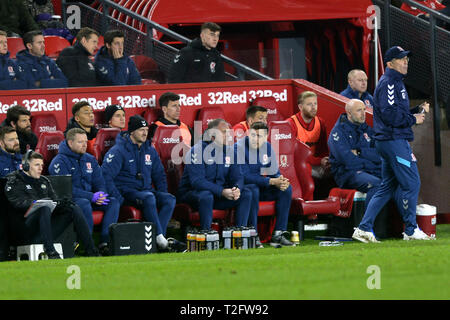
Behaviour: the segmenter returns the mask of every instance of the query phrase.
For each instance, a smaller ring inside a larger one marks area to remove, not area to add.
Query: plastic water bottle
[[[226,249],[231,249],[232,247],[231,238],[232,240],[232,229],[228,228],[227,228],[222,231],[223,243],[223,248]]]
[[[246,227],[243,227],[242,230],[242,249],[249,249],[250,237],[250,229]]]

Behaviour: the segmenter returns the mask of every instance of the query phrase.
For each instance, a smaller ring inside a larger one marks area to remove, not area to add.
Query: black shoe
[[[273,235],[271,240],[270,245],[276,248],[278,248],[282,246],[296,246],[295,243],[292,242],[286,238],[286,236],[289,237],[289,232],[285,231],[283,232],[279,231],[275,231]]]
[[[99,257],[100,255],[98,249],[94,247],[93,249],[89,250],[86,251],[86,256],[91,257]]]
[[[169,252],[184,252],[187,250],[187,246],[186,243],[184,243],[173,238],[167,238],[169,244],[168,245]]]
[[[110,256],[110,251],[108,243],[104,243],[106,242],[99,244],[98,249],[99,252],[101,256]]]
[[[46,254],[49,260],[50,259],[61,259],[61,258],[60,254],[56,251],[52,251],[47,253],[46,251]]]

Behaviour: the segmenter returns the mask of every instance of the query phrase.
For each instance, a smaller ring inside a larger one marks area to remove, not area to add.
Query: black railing
[[[450,92],[450,52],[449,48],[450,38],[450,32],[438,26],[436,22],[441,21],[450,25],[450,17],[412,0],[401,0],[402,2],[419,9],[429,15],[428,20],[416,17],[392,5],[390,0],[373,0],[374,4],[379,6],[382,11],[380,36],[384,51],[394,45],[402,46],[413,53],[406,80],[406,84],[420,92],[430,95],[433,103],[434,151],[436,166],[441,166],[442,159],[440,129],[440,121],[441,117],[439,103],[447,100]]]
[[[128,9],[123,7],[112,1],[108,0],[99,0],[102,6],[102,12],[78,2],[70,2],[66,0],[62,0],[63,16],[64,23],[67,20],[65,11],[67,6],[75,4],[84,9],[93,12],[101,16],[101,22],[98,31],[103,34],[108,30],[111,24],[121,24],[121,27],[130,29],[145,36],[146,47],[145,54],[150,57],[154,58],[159,64],[160,60],[163,65],[163,70],[167,73],[167,65],[169,60],[172,61],[174,56],[179,50],[158,40],[153,37],[153,30],[160,32],[166,36],[183,43],[188,44],[193,40],[187,38],[148,19]],[[223,61],[236,69],[237,75],[227,74],[230,78],[237,80],[245,80],[245,74],[253,78],[259,80],[272,80],[272,78],[257,71],[224,55],[221,55]],[[109,14],[110,9],[116,10],[145,25],[146,32],[144,33],[111,17]],[[165,54],[171,57],[164,57],[164,62],[154,51],[155,48],[166,50]],[[85,23],[93,23],[92,20]]]

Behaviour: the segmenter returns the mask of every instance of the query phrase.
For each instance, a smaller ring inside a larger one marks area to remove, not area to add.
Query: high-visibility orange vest
[[[191,138],[192,140],[191,134],[187,125],[182,122],[180,122],[180,127],[179,125],[181,135],[183,141],[186,145],[191,146]],[[164,126],[167,124],[165,124],[160,121],[155,121],[157,122],[153,122],[159,127],[160,126]]]
[[[309,146],[310,146],[312,153],[314,156],[316,150],[316,146],[320,137],[321,130],[321,126],[319,118],[315,115],[314,122],[314,126],[312,130],[310,131],[306,130],[300,123],[295,114],[291,117],[291,118],[297,128],[297,139],[298,139],[303,142]]]

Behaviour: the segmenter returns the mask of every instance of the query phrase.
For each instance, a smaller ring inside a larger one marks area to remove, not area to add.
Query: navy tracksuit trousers
[[[274,230],[281,231],[286,231],[287,227],[290,209],[292,198],[292,186],[290,186],[284,191],[282,191],[277,188],[273,186],[265,187],[260,187],[254,184],[244,186],[252,191],[252,204],[249,216],[248,222],[248,226],[253,226],[257,229],[257,220],[259,208],[259,201],[275,201],[276,215],[276,222]]]
[[[161,234],[165,236],[167,227],[173,213],[176,203],[176,198],[172,194],[165,192],[145,190],[141,191],[125,192],[123,195],[125,200],[132,203],[133,205],[142,210],[144,219],[154,224],[156,229],[157,235]]]
[[[118,220],[120,208],[120,203],[117,199],[113,197],[109,197],[110,202],[104,206],[100,206],[90,203],[92,202],[85,198],[74,198],[73,200],[82,210],[84,216],[88,225],[90,233],[92,234],[94,225],[92,211],[98,210],[105,212],[101,225],[101,230],[100,243],[109,243],[109,226],[114,223],[116,223]]]
[[[200,213],[200,227],[204,230],[209,230],[211,227],[213,217],[212,216],[213,209],[217,209],[221,210],[236,207],[235,224],[237,226],[246,226],[248,221],[252,198],[252,192],[246,188],[241,189],[240,199],[236,200],[229,200],[223,197],[219,198],[214,196],[213,192],[207,191],[191,191],[181,197],[179,201],[187,203]]]
[[[366,193],[365,208],[366,209],[372,197],[373,197],[382,181],[379,177],[373,175],[366,172],[361,172],[356,173],[345,182],[343,188],[348,189],[355,189],[361,192]]]
[[[382,158],[382,181],[380,186],[368,205],[364,216],[358,228],[364,231],[371,231],[376,217],[389,200],[393,198],[405,224],[405,234],[412,235],[416,226],[416,208],[420,186],[420,179],[415,157],[413,155],[408,141],[403,139],[398,140],[378,141],[375,142],[376,149]]]

